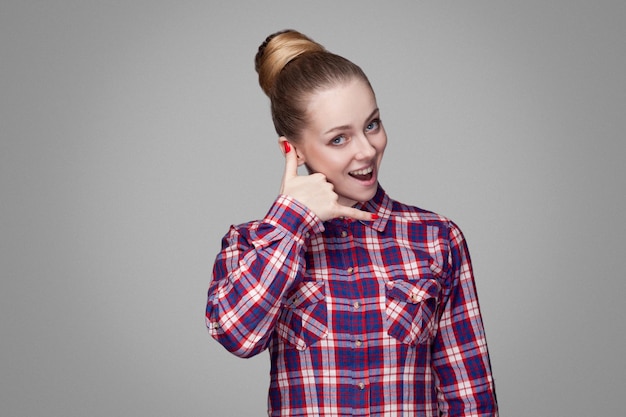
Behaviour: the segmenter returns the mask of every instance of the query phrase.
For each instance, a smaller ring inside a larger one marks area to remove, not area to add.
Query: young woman
[[[445,217],[392,200],[378,184],[378,175],[387,140],[372,87],[360,67],[333,53],[295,30],[271,34],[259,48],[255,62],[261,87],[270,99],[273,120],[286,163],[280,193],[263,219],[232,227],[223,240],[221,251],[216,258],[205,316],[210,335],[235,355],[248,358],[269,348],[272,368],[268,404],[270,416],[497,416],[497,408],[486,343],[467,246],[459,228]],[[305,165],[310,175],[297,175],[297,166]]]

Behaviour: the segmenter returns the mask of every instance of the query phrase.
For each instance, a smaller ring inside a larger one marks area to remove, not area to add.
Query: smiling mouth
[[[363,181],[368,181],[372,179],[373,173],[373,168],[371,165],[370,167],[363,169],[350,172],[348,174],[352,177],[358,180]]]

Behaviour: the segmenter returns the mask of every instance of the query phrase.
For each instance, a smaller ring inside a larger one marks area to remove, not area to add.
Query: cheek
[[[386,147],[387,143],[387,137],[385,132],[383,131],[377,139],[375,146],[379,153],[383,153]]]
[[[328,176],[332,176],[337,171],[341,171],[346,163],[340,158],[338,158],[336,154],[330,153],[316,152],[318,153],[309,153],[304,164],[309,174],[316,173],[321,173]]]

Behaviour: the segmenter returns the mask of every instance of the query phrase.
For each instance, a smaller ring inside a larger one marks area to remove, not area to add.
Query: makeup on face
[[[379,169],[387,142],[386,134],[379,116],[379,112],[375,97],[369,85],[357,78],[346,83],[340,84],[317,92],[310,97],[307,110],[309,122],[302,133],[302,139],[298,145],[298,151],[309,173],[322,173],[333,186],[341,204],[349,206],[371,199],[377,191]]]

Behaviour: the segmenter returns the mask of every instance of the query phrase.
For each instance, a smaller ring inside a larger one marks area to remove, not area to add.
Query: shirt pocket
[[[404,344],[413,345],[425,343],[434,337],[437,331],[437,312],[441,291],[441,284],[431,276],[426,276],[417,280],[409,280],[405,278],[394,278],[386,283],[386,312],[385,317],[388,334]]]
[[[289,294],[283,301],[282,310],[277,323],[276,331],[279,337],[292,346],[299,350],[303,350],[316,342],[328,334],[327,321],[327,304],[325,298],[325,283],[322,281],[306,281],[299,284],[294,291]]]

